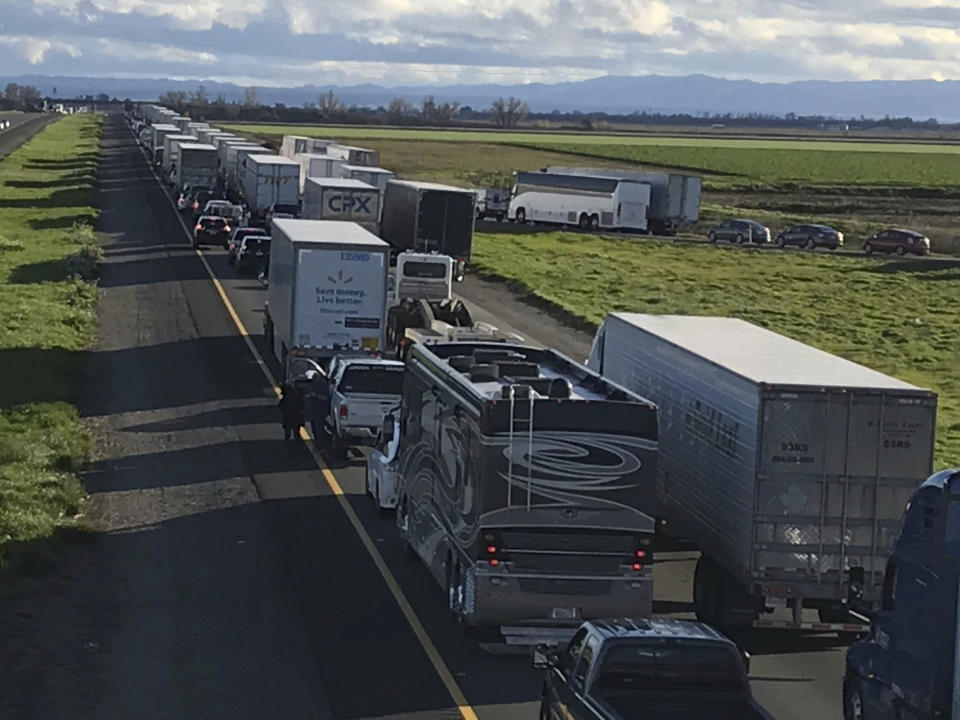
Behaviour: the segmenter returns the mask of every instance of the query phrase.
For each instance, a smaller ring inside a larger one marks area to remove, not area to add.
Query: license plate
[[[551,619],[560,620],[568,620],[577,619],[579,615],[579,608],[559,607],[553,607],[550,614]]]

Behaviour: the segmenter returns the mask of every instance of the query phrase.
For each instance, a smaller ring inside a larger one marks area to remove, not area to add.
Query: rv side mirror
[[[558,659],[555,651],[547,645],[543,644],[536,646],[533,651],[532,660],[532,666],[536,669],[547,669],[556,665]]]
[[[394,439],[395,431],[395,419],[393,415],[388,415],[384,418],[382,430],[382,439],[384,443],[389,443]]]

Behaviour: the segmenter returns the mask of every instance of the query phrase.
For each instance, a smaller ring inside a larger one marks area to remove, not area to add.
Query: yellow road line
[[[414,610],[398,582],[350,503],[339,482],[317,450],[308,431],[301,427],[300,436],[305,443],[331,491],[356,532],[453,701],[464,720],[478,720],[476,712],[466,698]],[[227,311],[272,389],[279,396],[280,388],[228,297],[221,283],[214,273],[206,258],[198,248],[194,248]],[[151,171],[172,208],[186,236],[192,241],[189,230],[172,199],[165,189],[159,177],[151,166]]]

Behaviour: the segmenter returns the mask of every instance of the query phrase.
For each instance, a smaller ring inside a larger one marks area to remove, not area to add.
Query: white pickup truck
[[[312,421],[316,437],[328,442],[332,454],[339,457],[345,456],[351,444],[372,444],[382,429],[384,417],[400,404],[405,364],[398,361],[369,356],[357,357],[336,356],[332,358],[326,371],[326,395],[322,394]]]

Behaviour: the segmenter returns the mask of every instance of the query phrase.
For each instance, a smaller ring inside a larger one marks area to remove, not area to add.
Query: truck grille
[[[610,593],[612,586],[612,581],[594,580],[579,580],[540,578],[519,578],[520,591],[526,592],[544,594],[571,595],[605,595]]]

